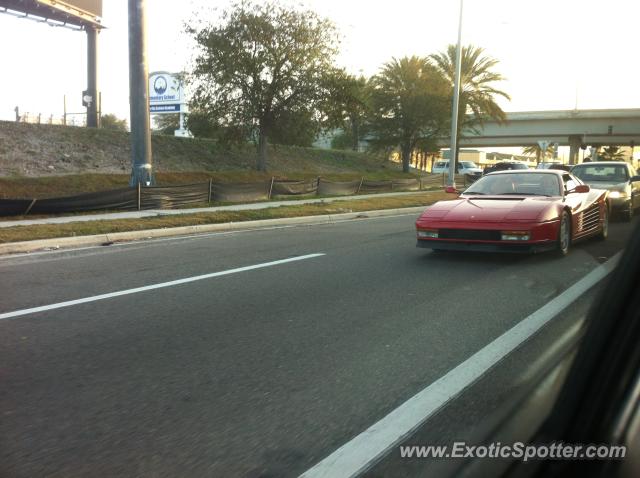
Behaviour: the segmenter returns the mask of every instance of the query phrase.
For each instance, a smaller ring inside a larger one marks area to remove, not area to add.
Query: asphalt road
[[[324,254],[305,259],[274,264],[0,320],[0,477],[65,476],[297,476],[566,289],[622,248],[632,227],[623,223],[611,224],[610,241],[577,244],[568,257],[435,253],[415,248],[412,215],[328,225],[228,233],[0,259],[0,314],[312,254]]]

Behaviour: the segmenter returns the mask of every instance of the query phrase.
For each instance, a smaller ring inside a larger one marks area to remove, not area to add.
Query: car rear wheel
[[[558,236],[558,243],[557,248],[560,255],[564,256],[568,254],[570,246],[571,240],[571,220],[570,216],[567,211],[563,211],[561,216],[560,221]]]
[[[609,212],[607,207],[605,207],[604,211],[604,215],[602,224],[602,228],[600,232],[597,236],[599,240],[603,240],[607,239],[608,235],[609,219]]]

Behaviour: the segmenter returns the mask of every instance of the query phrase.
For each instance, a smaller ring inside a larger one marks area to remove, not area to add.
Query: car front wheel
[[[600,232],[597,236],[599,240],[603,240],[607,239],[608,235],[609,219],[609,213],[608,208],[605,207],[604,212],[603,220],[602,224],[602,228]]]
[[[560,221],[558,236],[558,244],[557,248],[560,255],[564,256],[568,254],[570,246],[571,240],[571,220],[570,216],[567,211],[563,211],[561,216]]]

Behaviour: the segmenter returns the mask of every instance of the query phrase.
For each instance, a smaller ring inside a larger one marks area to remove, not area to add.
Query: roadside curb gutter
[[[122,232],[94,235],[56,238],[0,244],[0,255],[12,254],[64,248],[86,246],[109,245],[116,242],[134,241],[164,237],[185,236],[202,233],[261,229],[276,226],[295,226],[329,224],[364,218],[391,216],[402,214],[421,213],[427,206],[423,206],[323,215],[269,219],[176,227]]]

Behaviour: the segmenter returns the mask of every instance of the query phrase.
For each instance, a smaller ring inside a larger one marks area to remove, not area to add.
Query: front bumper
[[[416,226],[417,233],[426,230],[438,230],[438,237],[417,237],[417,247],[446,250],[489,252],[528,253],[535,253],[553,249],[557,247],[559,220],[545,221],[541,222],[519,221],[486,222],[418,220]],[[501,231],[529,231],[530,238],[525,241],[510,241],[501,239]]]
[[[465,251],[476,252],[490,252],[521,253],[526,254],[537,253],[555,249],[557,245],[555,241],[548,241],[533,243],[482,242],[455,241],[428,239],[418,239],[415,247],[422,248],[427,248],[439,250]]]
[[[620,197],[618,198],[609,198],[611,209],[613,212],[628,211],[631,207],[631,197]]]

